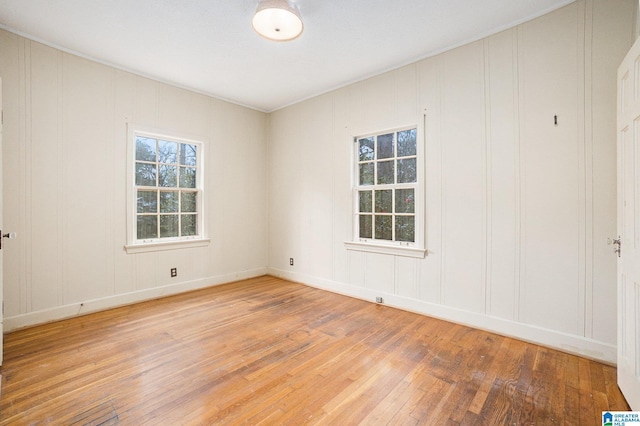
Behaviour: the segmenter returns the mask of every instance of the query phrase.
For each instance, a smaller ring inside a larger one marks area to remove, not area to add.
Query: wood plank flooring
[[[425,424],[514,425],[600,425],[602,410],[629,410],[617,386],[615,368],[547,348],[415,314],[346,297],[266,276],[26,329],[5,335],[5,363],[1,369],[0,425],[40,424],[93,425],[328,424],[402,425]]]

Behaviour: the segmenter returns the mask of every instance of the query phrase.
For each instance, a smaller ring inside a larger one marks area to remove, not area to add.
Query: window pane
[[[160,213],[169,213],[178,212],[178,191],[164,191],[160,193]]]
[[[359,212],[372,212],[372,191],[359,191]]]
[[[372,224],[373,220],[372,216],[368,215],[359,215],[359,238],[372,238]]]
[[[180,164],[183,165],[196,166],[197,158],[196,159],[197,151],[196,145],[184,144],[180,144]]]
[[[366,161],[374,159],[374,137],[369,137],[371,138],[359,139],[359,161]]]
[[[396,230],[396,241],[415,242],[415,228],[414,224],[415,220],[414,216],[396,216],[395,222]]]
[[[411,156],[416,155],[416,129],[412,129],[410,130],[402,131],[398,132],[397,152],[397,156],[400,157]]]
[[[398,183],[412,183],[417,181],[416,158],[411,158],[409,159],[402,159],[398,160]]]
[[[377,138],[377,158],[379,159],[390,158],[394,156],[394,148],[393,144],[394,140],[394,134],[379,135]]]
[[[178,143],[160,140],[158,142],[158,162],[162,163],[175,164],[177,163],[177,153]]]
[[[180,188],[196,188],[196,168],[180,167]]]
[[[145,161],[156,162],[156,140],[154,139],[137,136],[136,139],[136,160]]]
[[[378,167],[378,171],[377,184],[394,184],[394,161],[392,160],[390,161],[386,161],[377,163]]]
[[[358,181],[356,198],[358,237],[363,238],[373,238],[379,240],[403,242],[415,242],[416,202],[417,164],[417,128],[411,128],[357,139],[357,148]]]
[[[197,234],[197,221],[196,219],[197,215],[182,215],[181,224],[181,236],[191,236]]]
[[[157,238],[157,216],[137,216],[137,239],[146,239]]]
[[[175,237],[179,236],[179,231],[178,227],[179,219],[178,215],[161,215],[160,218],[160,238]]]
[[[158,186],[163,187],[177,187],[177,166],[160,165],[159,168]]]
[[[395,206],[395,213],[415,213],[415,208],[414,189],[396,189]]]
[[[152,164],[136,163],[136,186],[156,186],[156,166]]]
[[[196,212],[197,202],[197,193],[193,192],[182,192],[181,195],[181,212]]]
[[[392,213],[392,204],[393,190],[375,190],[375,212],[380,213]]]
[[[359,169],[359,185],[374,185],[374,163],[366,163],[364,164],[360,164]]]
[[[385,216],[375,215],[375,239],[386,240],[392,240],[392,222],[393,224],[392,216]]]
[[[137,196],[137,213],[156,213],[158,208],[157,203],[157,191],[138,191]]]

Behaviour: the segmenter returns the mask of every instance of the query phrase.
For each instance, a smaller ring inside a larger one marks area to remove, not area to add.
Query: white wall
[[[267,265],[267,226],[266,145],[268,118],[265,114],[137,76],[71,55],[0,30],[0,67],[4,96],[4,160],[2,169],[4,180],[4,228],[18,233],[19,238],[6,244],[4,252],[5,330],[162,295],[263,274]],[[127,126],[130,122],[206,139],[206,220],[212,243],[207,247],[128,255],[123,249],[126,237],[126,162]],[[178,267],[178,278],[169,278],[170,267]]]
[[[636,8],[636,18],[634,30],[634,37],[636,40],[639,36],[640,38],[640,7]],[[638,2],[638,7],[640,4],[640,0]]]
[[[369,300],[382,295],[388,304],[486,328],[614,363],[616,335],[616,259],[605,238],[615,235],[615,98],[616,68],[634,39],[635,0],[615,1],[581,0],[521,26],[271,114],[269,157],[269,259],[270,273]],[[412,124],[422,125],[422,110],[426,110],[426,238],[429,255],[423,259],[347,251],[342,243],[351,236],[351,139],[356,135]],[[295,257],[295,267],[288,264],[289,257]]]

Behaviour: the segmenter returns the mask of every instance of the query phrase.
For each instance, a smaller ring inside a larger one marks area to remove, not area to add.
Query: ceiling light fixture
[[[255,31],[264,38],[274,41],[288,41],[297,38],[303,32],[303,22],[299,11],[296,5],[288,0],[260,0],[252,21],[252,25]]]

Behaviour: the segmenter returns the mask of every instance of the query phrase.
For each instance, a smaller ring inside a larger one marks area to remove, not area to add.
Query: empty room
[[[334,0],[0,0],[0,301],[0,425],[417,424],[485,425],[640,424],[640,201],[637,140],[640,135],[640,19],[638,0]]]

